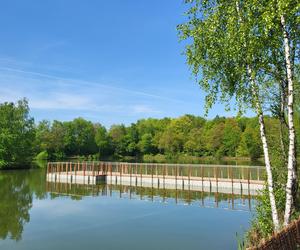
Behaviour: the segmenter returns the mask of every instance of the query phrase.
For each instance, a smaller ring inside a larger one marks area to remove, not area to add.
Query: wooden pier
[[[264,182],[264,168],[257,166],[239,166],[217,165],[193,164],[158,164],[136,163],[110,162],[97,161],[93,162],[49,162],[47,166],[47,181],[52,182],[74,183],[95,185],[102,182],[126,185],[132,185],[148,187],[163,187],[169,189],[173,189],[208,190],[215,192],[230,193],[234,190],[236,194],[240,194],[244,192],[254,195],[263,188]]]

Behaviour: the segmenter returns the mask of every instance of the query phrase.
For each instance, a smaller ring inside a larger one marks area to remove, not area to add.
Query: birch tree
[[[297,182],[296,141],[294,121],[294,93],[295,85],[294,74],[296,65],[299,63],[300,19],[300,3],[292,0],[265,0],[258,3],[254,0],[251,4],[259,7],[258,16],[261,30],[267,45],[264,49],[270,53],[265,56],[266,65],[263,69],[266,74],[269,74],[278,85],[279,92],[280,114],[279,116],[281,124],[287,125],[288,130],[288,146],[287,169],[286,198],[284,221],[285,226],[289,223],[297,193]],[[285,147],[282,139],[283,156],[285,153]],[[287,122],[285,122],[285,116],[287,116]],[[280,136],[283,137],[282,130]]]
[[[293,12],[295,11],[294,0],[291,4],[291,1],[279,1],[279,6],[278,10],[280,13],[280,18],[282,29],[284,49],[285,63],[287,80],[288,84],[287,108],[288,118],[289,141],[288,158],[288,173],[286,189],[286,202],[284,220],[284,224],[287,225],[290,220],[294,200],[293,199],[293,192],[297,187],[297,173],[296,168],[297,164],[296,162],[295,139],[294,112],[294,89],[293,70],[294,63],[292,58],[296,57],[290,53],[296,53],[296,49],[299,44],[299,36],[298,38],[291,34],[293,32],[299,34],[296,29],[299,29],[299,23],[294,22],[293,18],[298,19],[297,12],[300,13],[300,4],[298,3],[295,14]],[[289,16],[292,21],[288,24],[286,23],[286,16]],[[290,41],[290,37],[294,37],[295,41]],[[294,52],[291,51],[291,46],[296,46],[293,48]],[[290,6],[294,9],[289,9]],[[290,12],[292,15],[291,17]]]
[[[234,1],[186,1],[191,3],[191,7],[187,13],[189,20],[184,24],[179,26],[181,38],[190,41],[185,50],[187,61],[191,68],[193,73],[199,81],[200,85],[208,94],[206,97],[206,109],[210,108],[218,99],[222,102],[228,105],[234,97],[240,112],[249,106],[253,108],[257,114],[260,126],[260,133],[263,146],[267,177],[268,189],[274,227],[275,231],[279,229],[279,221],[273,187],[272,169],[270,159],[265,129],[263,107],[263,99],[260,91],[268,89],[268,84],[260,70],[265,61],[260,59],[265,58],[263,46],[258,36],[257,26],[255,23],[257,19],[254,13],[250,2],[245,2],[240,7],[240,2]]]

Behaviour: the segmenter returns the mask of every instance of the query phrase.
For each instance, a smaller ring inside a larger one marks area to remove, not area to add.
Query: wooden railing
[[[219,182],[219,181],[248,183],[255,184],[263,184],[265,172],[263,167],[257,166],[217,165],[193,164],[179,164],[133,163],[113,162],[95,161],[93,162],[49,162],[47,168],[47,173],[90,176],[102,175],[140,177],[148,177],[189,180],[207,180]]]

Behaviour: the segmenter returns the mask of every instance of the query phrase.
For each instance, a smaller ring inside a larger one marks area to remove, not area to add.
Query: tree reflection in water
[[[30,214],[29,212],[32,206],[33,198],[42,199],[47,196],[45,188],[45,175],[43,170],[19,170],[17,171],[4,171],[0,172],[0,220],[0,239],[10,238],[17,241],[21,239],[24,225],[30,221]]]
[[[67,183],[58,183],[46,182],[46,174],[45,169],[36,169],[34,170],[0,171],[0,239],[4,240],[8,238],[16,241],[21,240],[25,224],[30,221],[30,209],[32,208],[34,199],[55,199],[56,197],[67,196],[74,200],[80,200],[86,196],[112,196],[118,198],[138,199],[155,201],[156,200],[166,202],[186,204],[194,204],[202,206],[218,207],[227,209],[250,210],[255,203],[255,198],[248,194],[236,195],[229,193],[224,194],[186,190],[174,190],[150,188],[135,186],[126,186],[109,184],[97,185],[83,185]]]

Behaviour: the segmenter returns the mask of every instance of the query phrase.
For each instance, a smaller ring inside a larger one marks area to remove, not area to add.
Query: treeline
[[[131,157],[137,160],[154,161],[162,161],[166,159],[175,159],[179,155],[184,156],[205,157],[209,156],[219,158],[226,156],[233,157],[248,157],[254,160],[262,156],[262,150],[257,119],[244,117],[236,118],[227,118],[218,116],[211,120],[191,115],[186,115],[176,118],[150,119],[142,119],[128,126],[122,125],[113,125],[108,129],[99,123],[93,123],[82,118],[77,118],[72,121],[63,122],[59,121],[41,121],[37,125],[29,115],[29,108],[26,100],[22,100],[16,103],[4,103],[0,105],[0,126],[1,130],[0,137],[0,162],[2,167],[30,165],[33,158],[42,159],[59,160],[71,157],[83,157],[90,160],[103,159],[123,159],[127,157]],[[272,141],[272,145],[275,149],[280,147],[279,135],[280,125],[277,118],[267,117],[266,122],[270,132],[268,136]],[[298,124],[295,129],[300,133]]]
[[[86,156],[91,155],[95,158],[113,156],[117,158],[121,158],[126,156],[137,157],[160,154],[173,156],[177,154],[185,154],[193,156],[213,156],[219,158],[226,156],[232,156],[249,157],[256,160],[262,153],[258,124],[255,118],[231,118],[219,117],[209,120],[191,115],[185,115],[178,118],[172,118],[154,119],[152,118],[139,120],[129,126],[121,125],[113,125],[108,129],[98,123],[93,123],[82,118],[77,118],[72,121],[65,122],[55,121],[51,123],[48,121],[43,121],[38,124],[36,128],[36,145],[38,145],[37,151],[47,153],[50,159],[56,159],[75,156]],[[275,119],[270,119],[270,122],[276,123]]]

